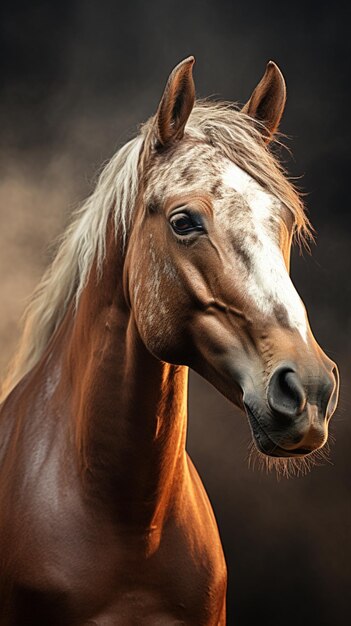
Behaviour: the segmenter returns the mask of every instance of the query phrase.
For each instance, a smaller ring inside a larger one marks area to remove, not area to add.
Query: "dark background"
[[[279,63],[288,83],[288,103],[281,130],[290,136],[289,146],[295,156],[286,163],[291,174],[304,176],[298,183],[307,194],[306,203],[318,236],[312,255],[293,253],[292,277],[305,302],[316,339],[341,368],[342,390],[340,406],[333,420],[331,463],[315,469],[306,477],[277,481],[276,476],[249,469],[247,459],[249,429],[244,417],[196,375],[191,377],[189,438],[188,447],[209,492],[219,524],[229,571],[228,625],[298,625],[339,626],[350,623],[351,506],[349,388],[351,335],[350,296],[350,213],[348,200],[350,135],[349,70],[350,17],[344,4],[221,1],[119,1],[62,0],[49,2],[9,2],[3,5],[1,21],[2,35],[0,189],[0,273],[1,287],[0,336],[0,366],[3,370],[19,334],[18,320],[26,300],[50,258],[49,243],[63,228],[73,207],[93,189],[95,172],[135,131],[138,124],[154,113],[168,73],[176,63],[191,53],[196,56],[195,77],[198,95],[216,94],[226,99],[245,101],[261,76],[269,58]]]

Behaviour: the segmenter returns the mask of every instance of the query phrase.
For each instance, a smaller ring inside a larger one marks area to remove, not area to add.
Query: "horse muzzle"
[[[306,455],[320,448],[325,444],[328,437],[328,423],[336,408],[339,388],[339,381],[338,370],[333,362],[330,369],[314,375],[307,373],[304,377],[299,374],[297,369],[292,363],[282,363],[272,372],[267,387],[266,400],[263,405],[255,394],[244,394],[243,401],[256,445],[261,452],[270,456],[281,457],[293,457]]]

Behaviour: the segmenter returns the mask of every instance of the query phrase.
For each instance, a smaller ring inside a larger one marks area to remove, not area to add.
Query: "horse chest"
[[[185,527],[177,520],[171,521],[164,530],[161,540],[153,544],[153,549],[147,554],[145,550],[145,540],[130,533],[121,534],[103,525],[94,528],[81,527],[73,518],[70,522],[66,515],[54,521],[47,516],[35,529],[28,525],[26,542],[21,541],[21,550],[12,549],[17,555],[15,567],[17,573],[15,582],[8,593],[9,621],[0,613],[0,626],[18,626],[24,622],[29,625],[46,624],[64,626],[78,625],[115,626],[142,625],[146,626],[192,624],[208,626],[217,626],[219,611],[224,602],[225,588],[225,569],[222,552],[209,526],[208,530],[209,546],[196,532],[196,539],[189,530],[189,519]]]

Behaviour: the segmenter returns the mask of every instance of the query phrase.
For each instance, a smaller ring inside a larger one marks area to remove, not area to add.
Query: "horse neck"
[[[155,523],[155,518],[164,516],[181,486],[185,465],[185,452],[187,397],[187,368],[172,366],[153,357],[146,349],[140,337],[133,314],[126,304],[122,286],[123,260],[117,250],[114,235],[109,242],[102,276],[98,281],[95,268],[93,268],[87,285],[81,296],[71,329],[69,341],[65,340],[65,369],[68,384],[74,435],[74,443],[83,484],[92,498],[100,500],[126,518],[128,522]]]

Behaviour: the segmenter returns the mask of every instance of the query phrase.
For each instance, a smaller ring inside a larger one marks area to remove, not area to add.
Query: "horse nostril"
[[[267,396],[269,404],[273,411],[289,417],[294,417],[302,412],[306,404],[306,396],[302,385],[295,371],[290,368],[285,366],[278,367],[271,377],[268,387],[268,391]]]

